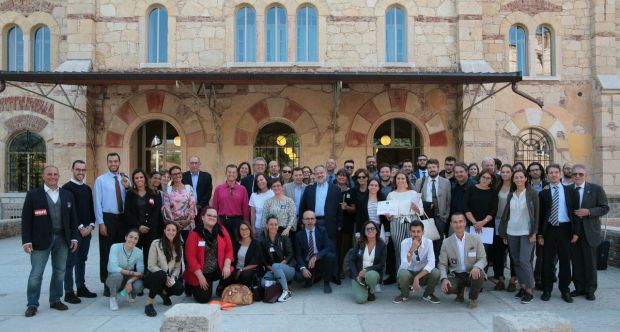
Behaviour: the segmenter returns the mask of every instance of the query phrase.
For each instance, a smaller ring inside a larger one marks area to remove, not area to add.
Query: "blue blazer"
[[[308,254],[308,239],[306,230],[302,228],[295,233],[295,252],[297,265],[298,269],[305,267],[308,262],[307,258]],[[315,236],[314,241],[317,247],[319,257],[324,257],[329,254],[334,254],[335,251],[333,247],[333,244],[329,238],[325,230],[319,227],[315,227]]]
[[[341,225],[342,221],[340,204],[341,196],[340,188],[335,185],[328,183],[328,190],[325,202],[324,210],[324,214],[327,232],[330,238],[335,239],[338,229]],[[299,223],[302,224],[303,212],[310,210],[315,211],[316,195],[316,184],[306,186],[300,202],[299,215]]]
[[[45,250],[51,246],[54,232],[46,194],[44,188],[40,187],[32,190],[27,193],[22,210],[21,230],[22,240],[22,244],[31,243],[34,250]],[[66,189],[59,188],[59,199],[61,203],[61,208],[64,239],[69,247],[71,244],[71,240],[77,240],[79,235],[75,202],[72,193]]]

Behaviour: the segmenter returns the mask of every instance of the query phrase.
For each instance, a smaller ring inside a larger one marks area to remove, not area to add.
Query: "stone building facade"
[[[108,152],[120,152],[125,172],[140,166],[153,168],[153,153],[159,153],[143,126],[150,121],[163,120],[176,139],[159,167],[179,162],[185,167],[188,156],[200,155],[204,168],[222,181],[224,165],[253,159],[260,130],[271,123],[282,123],[296,135],[297,146],[287,151],[287,160],[299,165],[314,165],[334,156],[340,165],[349,158],[362,166],[366,155],[383,155],[375,133],[393,119],[412,125],[409,158],[423,152],[441,160],[450,154],[470,163],[491,155],[512,162],[519,155],[519,141],[537,137],[533,158],[545,158],[545,162],[580,162],[592,167],[592,180],[603,184],[610,194],[620,194],[620,58],[620,0],[512,0],[490,1],[458,0],[327,0],[237,1],[72,0],[0,1],[1,69],[10,69],[10,30],[19,26],[23,36],[23,71],[35,70],[32,59],[36,52],[35,29],[45,25],[49,30],[49,69],[56,72],[83,70],[98,72],[330,72],[507,72],[519,69],[525,73],[518,89],[545,102],[542,108],[507,88],[469,109],[472,104],[500,88],[501,84],[388,84],[381,82],[340,85],[286,82],[279,84],[236,84],[214,85],[197,97],[188,82],[172,84],[103,84],[68,89],[77,109],[86,111],[84,118],[70,108],[9,84],[0,97],[0,192],[10,192],[11,141],[21,132],[35,132],[45,143],[45,161],[60,166],[63,178],[68,178],[71,161],[78,158],[89,161],[89,181],[105,170],[105,157]],[[309,6],[316,12],[316,60],[299,62],[300,10]],[[270,61],[270,9],[275,6],[284,12],[286,61]],[[239,11],[244,7],[254,12],[253,61],[239,61]],[[165,9],[165,61],[150,62],[152,10]],[[400,61],[389,61],[394,33],[401,55]],[[390,16],[394,7],[405,16],[401,27]],[[521,28],[524,38],[517,46],[510,35]],[[540,52],[540,27],[547,27],[546,43]],[[553,69],[541,75],[541,61]],[[16,83],[20,86],[35,89],[36,83]],[[49,94],[62,99],[58,86]]]

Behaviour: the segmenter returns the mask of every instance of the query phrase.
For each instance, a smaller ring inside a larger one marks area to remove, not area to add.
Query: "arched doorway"
[[[280,122],[273,122],[266,125],[260,129],[255,140],[254,153],[255,157],[261,156],[268,162],[276,159],[281,166],[287,165],[293,167],[298,167],[300,158],[300,145],[298,136],[290,126]]]
[[[43,183],[42,176],[43,169],[46,161],[46,147],[45,142],[42,137],[32,132],[27,131],[18,134],[10,141],[8,151],[8,192],[26,192],[34,188],[40,187]]]
[[[182,141],[175,127],[166,121],[160,120],[153,120],[145,123],[135,132],[133,141],[136,145],[137,157],[136,161],[137,167],[143,169],[148,172],[158,171],[162,169],[168,169],[173,166],[181,166],[181,153]]]
[[[526,166],[533,162],[539,162],[545,167],[552,163],[553,163],[553,143],[549,136],[542,130],[535,128],[528,128],[521,132],[515,142],[515,153],[514,162],[523,162]]]
[[[373,137],[373,149],[379,164],[383,163],[398,164],[406,159],[412,160],[416,160],[417,156],[421,154],[423,144],[420,132],[416,126],[407,120],[399,118],[393,118],[382,123],[376,130]]]

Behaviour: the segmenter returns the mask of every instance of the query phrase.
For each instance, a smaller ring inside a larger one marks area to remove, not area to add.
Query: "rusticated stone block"
[[[188,303],[181,303],[174,306],[164,314],[164,319],[160,328],[160,332],[174,332],[178,331],[189,332],[218,332],[223,331],[222,324],[222,317],[219,305]]]

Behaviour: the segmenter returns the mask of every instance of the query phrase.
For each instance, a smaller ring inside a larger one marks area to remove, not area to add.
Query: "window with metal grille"
[[[553,162],[553,151],[554,153],[553,143],[551,139],[546,133],[539,129],[535,128],[528,128],[520,133],[515,143],[515,153],[514,162],[523,162],[526,166],[533,162],[539,162],[545,167]]]

